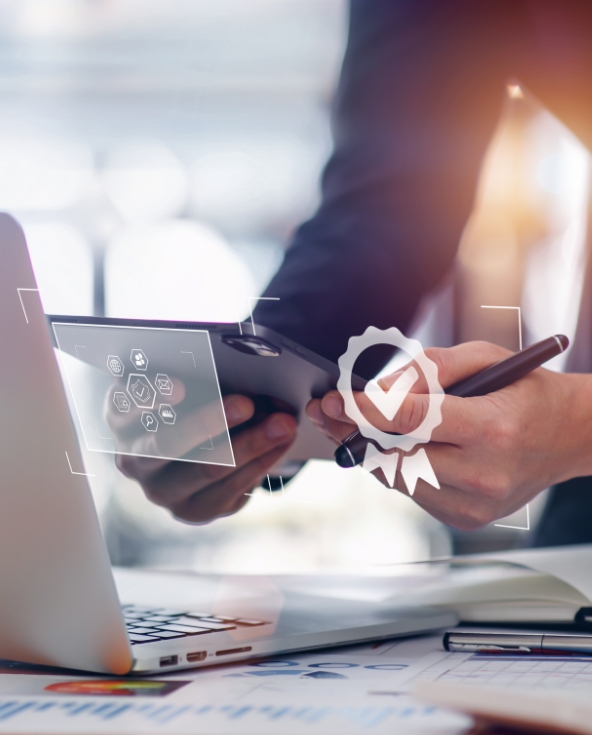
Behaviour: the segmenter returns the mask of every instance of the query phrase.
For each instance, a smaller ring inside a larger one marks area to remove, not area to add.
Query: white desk
[[[517,689],[520,685],[531,691],[562,690],[574,696],[592,697],[592,663],[588,660],[486,658],[465,654],[450,654],[442,650],[439,635],[275,657],[271,660],[246,662],[158,677],[157,681],[183,683],[180,687],[161,696],[139,691],[134,697],[77,696],[48,692],[45,687],[75,681],[84,677],[0,674],[0,733],[46,733],[66,735],[152,735],[158,733],[169,735],[358,735],[364,733],[460,735],[470,727],[470,720],[415,701],[408,692],[421,679],[465,682]],[[203,585],[197,586],[190,575],[149,574],[123,570],[115,574],[123,602],[133,600],[139,604],[193,607],[199,600],[203,605]],[[86,681],[109,681],[98,677],[87,677]],[[213,580],[210,593],[214,595],[218,584]]]

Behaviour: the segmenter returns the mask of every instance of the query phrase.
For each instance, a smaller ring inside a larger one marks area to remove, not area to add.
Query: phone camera
[[[253,336],[230,336],[224,335],[221,339],[227,345],[245,354],[256,355],[266,357],[278,357],[281,353],[281,349],[264,340]]]

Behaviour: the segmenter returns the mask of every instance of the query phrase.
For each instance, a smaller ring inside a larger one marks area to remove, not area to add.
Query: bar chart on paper
[[[367,732],[391,734],[395,725],[402,720],[417,727],[441,722],[442,713],[434,707],[418,704],[404,696],[401,702],[382,706],[313,704],[309,705],[278,704],[258,705],[241,704],[197,705],[186,704],[102,703],[87,700],[51,701],[41,698],[0,698],[0,733],[46,733],[104,735],[111,733],[193,733],[198,732],[202,735],[228,735],[257,732],[261,735],[273,734],[319,733],[338,732],[342,735]]]

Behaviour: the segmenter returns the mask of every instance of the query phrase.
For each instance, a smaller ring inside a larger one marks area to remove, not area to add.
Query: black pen
[[[445,389],[445,394],[464,398],[482,396],[508,386],[534,370],[549,360],[565,351],[569,345],[569,339],[564,335],[554,335],[514,354]],[[369,441],[357,430],[345,438],[335,452],[334,457],[337,464],[341,467],[346,468],[355,466],[364,461],[366,447]]]
[[[443,639],[443,645],[446,650],[451,652],[482,653],[491,653],[511,655],[520,654],[551,655],[555,654],[582,655],[592,656],[592,635],[576,631],[569,633],[550,631],[506,631],[502,629],[485,631],[455,630],[446,632]]]

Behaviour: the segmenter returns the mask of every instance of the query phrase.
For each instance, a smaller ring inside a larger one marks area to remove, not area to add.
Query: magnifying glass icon
[[[142,423],[147,431],[151,431],[153,432],[157,430],[158,426],[158,422],[152,413],[146,412],[142,414],[141,419]]]

